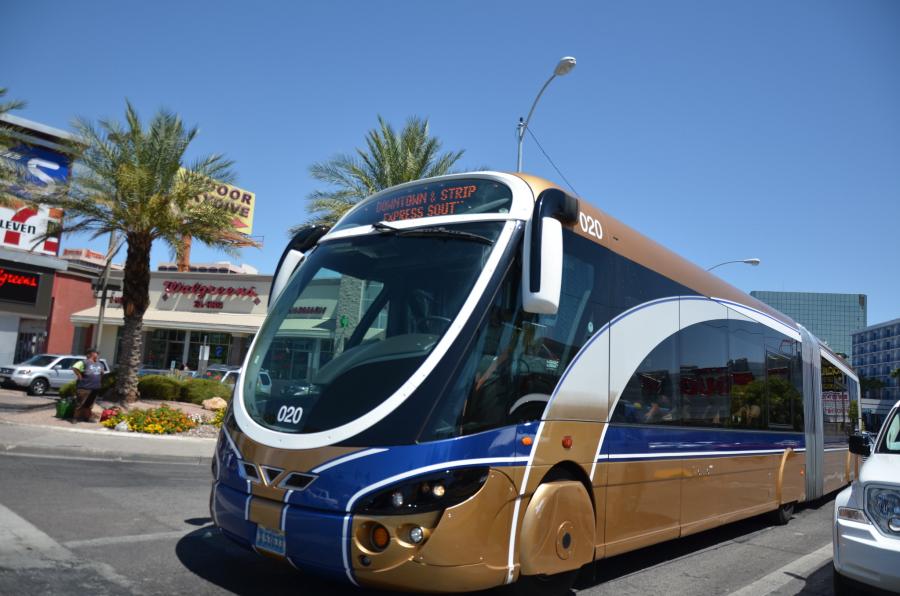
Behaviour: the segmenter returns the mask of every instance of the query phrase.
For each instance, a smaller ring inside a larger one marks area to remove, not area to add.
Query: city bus
[[[583,565],[762,513],[787,524],[795,504],[817,498],[849,483],[857,467],[847,448],[847,435],[858,422],[859,381],[849,366],[802,326],[546,180],[523,174],[476,172],[428,179],[393,187],[360,201],[330,229],[309,225],[286,247],[273,280],[268,315],[252,343],[216,446],[210,503],[213,522],[233,541],[308,572],[359,586],[429,592],[473,591],[508,584],[521,592],[565,593]],[[265,392],[256,381],[261,370],[272,379]]]

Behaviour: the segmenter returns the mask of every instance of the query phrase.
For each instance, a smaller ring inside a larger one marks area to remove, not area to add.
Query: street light
[[[517,126],[517,161],[516,172],[522,172],[522,156],[524,137],[526,130],[538,102],[541,96],[552,80],[558,76],[564,76],[573,70],[576,64],[576,58],[567,56],[560,59],[552,74],[544,84],[535,98],[527,117],[523,120],[520,116]]]
[[[758,266],[761,261],[759,258],[748,258],[750,259],[736,260],[726,261],[715,265],[707,269],[707,271],[711,271],[716,268],[723,265],[734,263],[742,263],[754,266]]]

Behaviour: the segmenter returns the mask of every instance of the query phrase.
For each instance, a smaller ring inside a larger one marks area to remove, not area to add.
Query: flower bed
[[[101,424],[108,428],[113,428],[124,420],[131,431],[153,434],[171,434],[184,432],[197,426],[198,422],[179,410],[175,409],[164,404],[157,408],[142,410],[137,409],[126,412],[121,412],[106,419]]]

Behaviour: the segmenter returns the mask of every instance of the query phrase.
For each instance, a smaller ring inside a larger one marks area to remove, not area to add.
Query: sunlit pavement
[[[189,593],[194,594],[334,594],[352,590],[344,586],[327,583],[234,546],[211,527],[207,506],[210,477],[209,466],[195,463],[137,463],[94,461],[57,455],[52,456],[0,455],[0,543],[0,594],[32,593],[55,594]],[[711,594],[831,594],[830,529],[832,500],[827,500],[799,510],[788,526],[770,526],[765,518],[755,518],[720,529],[603,561],[582,573],[575,587],[578,594],[663,594],[667,596]],[[356,589],[355,594],[374,594]]]

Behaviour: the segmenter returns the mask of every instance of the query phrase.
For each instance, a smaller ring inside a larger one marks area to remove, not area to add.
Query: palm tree
[[[11,161],[4,160],[0,165],[0,206],[6,207],[14,203],[15,199],[6,193],[9,186],[16,183],[21,175],[20,169],[13,165]],[[16,143],[13,133],[12,127],[0,120],[0,150]],[[0,102],[0,117],[14,110],[22,109],[27,104],[23,101],[19,100],[10,100],[12,101]],[[8,93],[7,88],[0,87],[0,100]]]
[[[23,108],[27,105],[24,101],[18,100],[13,100],[5,102],[0,102],[0,116],[4,115],[14,110],[18,110]],[[4,87],[0,87],[0,100],[7,95],[8,89]],[[0,128],[0,135],[6,132],[3,128]],[[5,141],[7,137],[3,136],[0,140]]]
[[[308,196],[308,210],[313,216],[309,223],[332,225],[347,211],[364,197],[394,185],[419,179],[450,173],[453,166],[464,154],[464,150],[440,153],[441,143],[436,137],[430,136],[428,120],[414,116],[409,118],[399,134],[382,117],[378,115],[378,127],[366,133],[366,149],[356,148],[355,155],[341,154],[328,161],[313,164],[309,171],[313,178],[336,187],[331,190],[316,190]],[[291,229],[292,233],[301,228],[304,224]]]
[[[80,119],[75,125],[86,147],[79,157],[80,167],[66,193],[56,193],[38,199],[41,203],[64,210],[63,232],[92,232],[94,237],[113,233],[120,234],[127,244],[122,293],[124,321],[115,392],[120,401],[135,401],[137,397],[137,372],[142,356],[142,318],[149,305],[150,258],[153,241],[161,240],[175,251],[186,234],[208,245],[230,251],[240,246],[255,245],[245,237],[231,231],[229,214],[197,199],[202,193],[212,191],[215,181],[232,181],[232,162],[215,153],[185,165],[185,152],[197,133],[197,128],[186,128],[177,114],[161,109],[145,128],[133,106],[126,101],[125,124],[104,119],[95,124]]]

